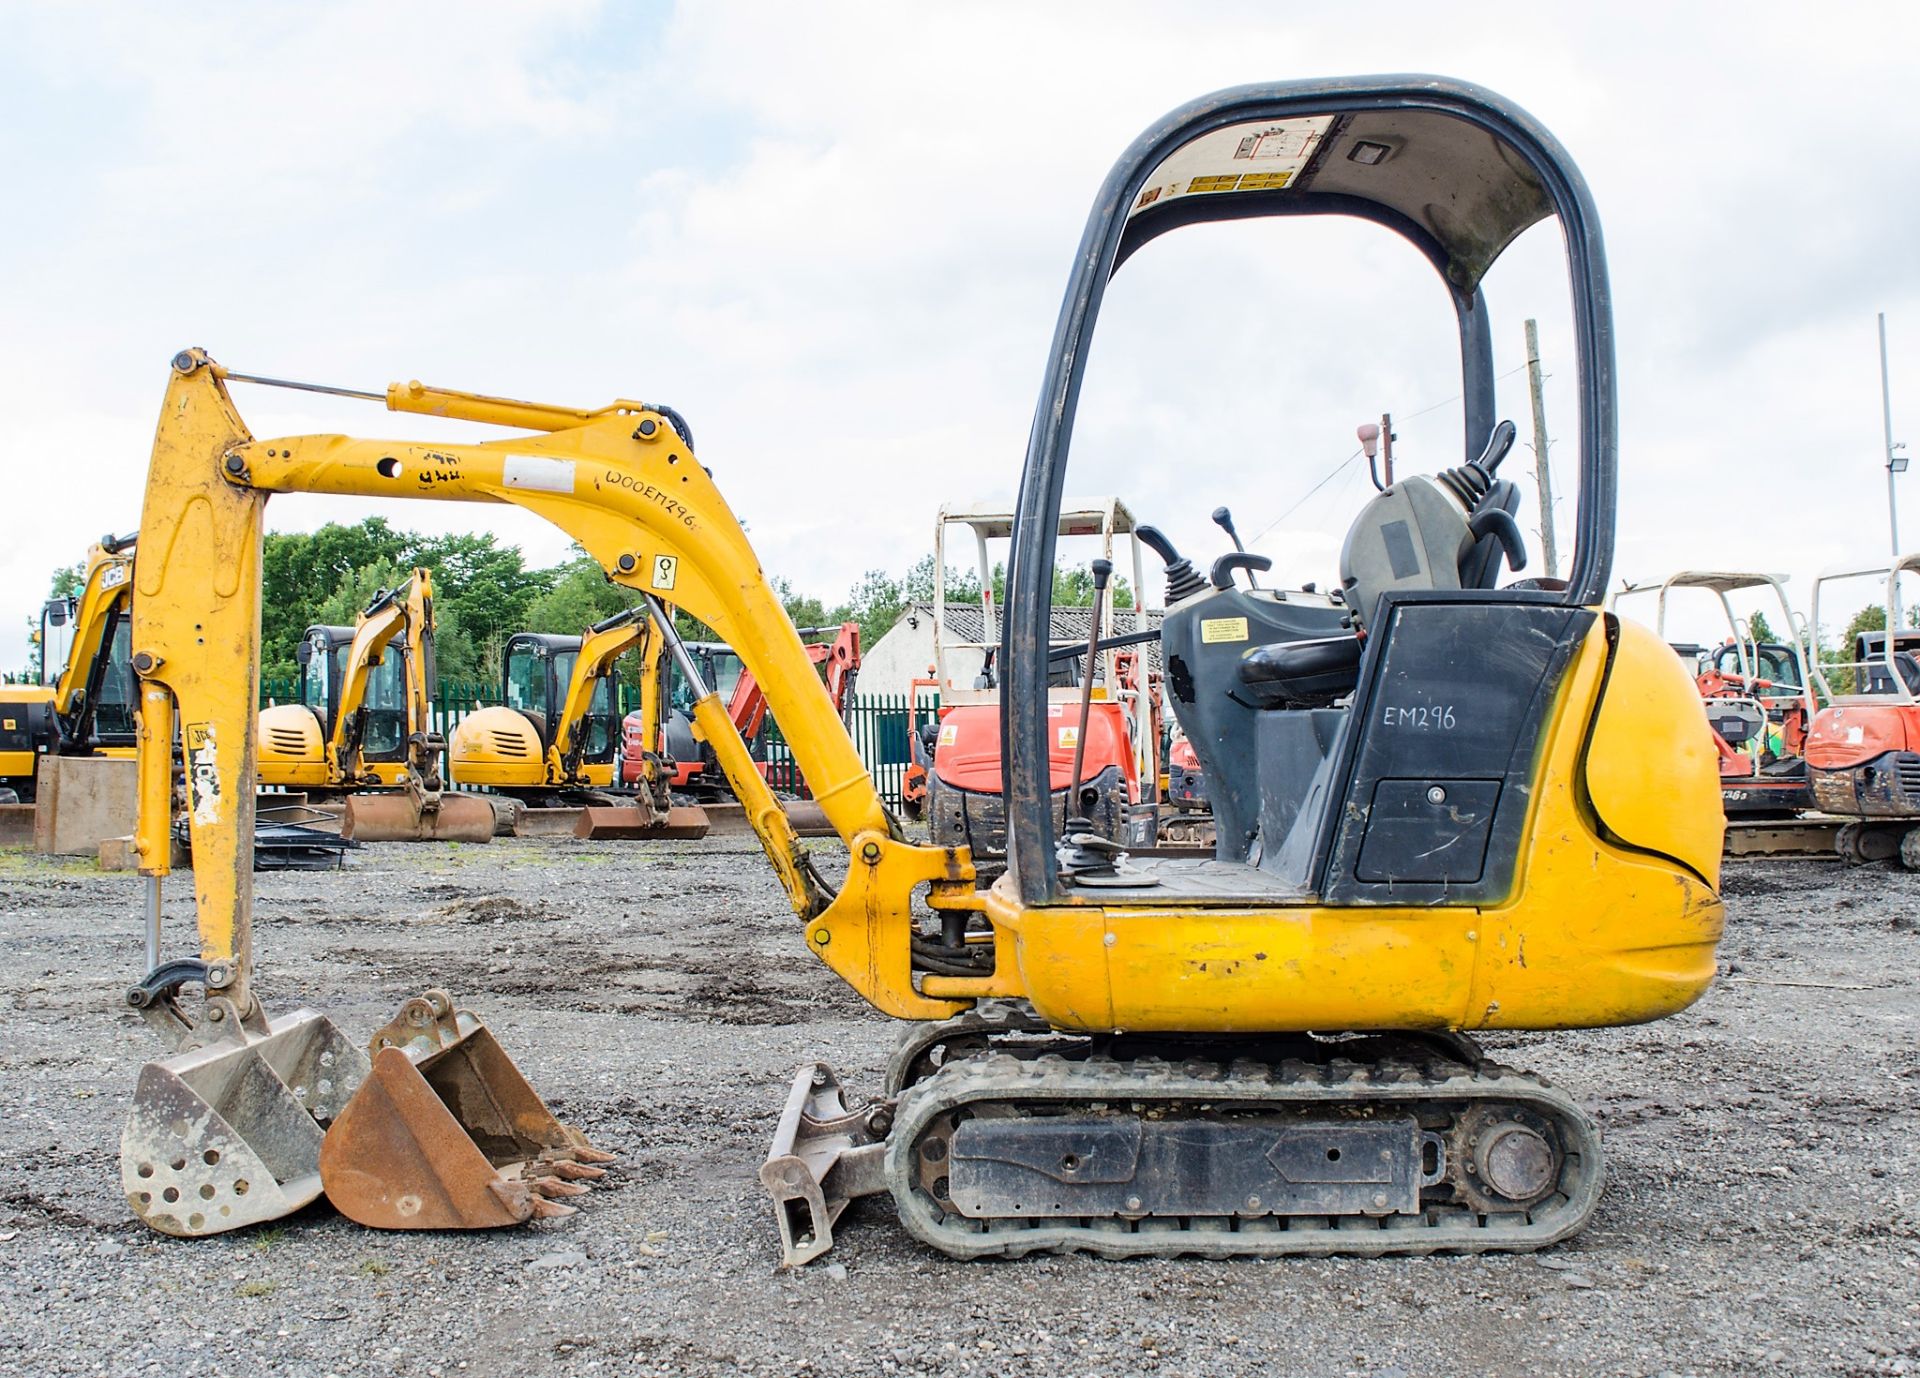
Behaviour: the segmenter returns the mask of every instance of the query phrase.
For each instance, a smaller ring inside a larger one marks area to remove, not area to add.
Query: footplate
[[[1349,1120],[1261,1117],[1224,1120],[1190,1118],[1146,1120],[1133,1116],[1048,1115],[1029,1118],[973,1118],[960,1123],[950,1137],[946,1155],[947,1197],[960,1214],[974,1218],[1165,1217],[1263,1215],[1416,1215],[1423,1179],[1437,1180],[1444,1166],[1438,1136],[1429,1141],[1415,1118]],[[1422,1172],[1423,1151],[1433,1161],[1433,1173]]]

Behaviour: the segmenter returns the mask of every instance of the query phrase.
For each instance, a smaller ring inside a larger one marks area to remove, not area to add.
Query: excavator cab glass
[[[50,687],[57,683],[69,658],[74,631],[76,600],[69,596],[49,599],[43,606],[40,636],[40,683]]]
[[[596,764],[612,761],[618,736],[619,720],[615,700],[616,677],[607,672],[596,679],[590,695],[587,713],[580,730],[584,740],[582,760]]]
[[[505,684],[506,705],[528,717],[534,724],[543,742],[547,741],[548,719],[553,707],[552,676],[546,647],[533,638],[515,637],[509,646],[506,661]]]
[[[131,621],[123,616],[116,616],[108,645],[108,651],[99,670],[99,683],[93,695],[95,734],[104,745],[130,745],[134,740],[138,692],[137,681],[131,666]]]
[[[405,676],[405,652],[396,644],[388,647],[379,663],[369,667],[365,700],[363,706],[364,718],[363,755],[370,761],[399,760],[405,755],[408,727]]]

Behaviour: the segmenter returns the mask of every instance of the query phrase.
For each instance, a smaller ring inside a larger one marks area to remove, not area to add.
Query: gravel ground
[[[783,898],[750,840],[688,844],[505,841],[488,847],[369,847],[341,874],[258,878],[260,990],[272,1011],[317,1004],[360,1039],[423,985],[444,984],[481,1013],[559,1111],[624,1160],[570,1221],[461,1237],[368,1233],[318,1206],[279,1224],[188,1243],[153,1235],[130,1218],[118,1187],[117,1132],[139,1065],[158,1045],[118,998],[141,961],[138,882],[81,865],[0,852],[0,1309],[0,1372],[137,1374],[712,1374],[1262,1375],[1920,1373],[1919,875],[1799,860],[1732,865],[1722,979],[1693,1010],[1649,1027],[1489,1041],[1506,1060],[1542,1072],[1580,1097],[1601,1125],[1610,1157],[1606,1195],[1584,1235],[1544,1255],[1391,1261],[954,1263],[911,1242],[878,1199],[850,1210],[830,1261],[784,1274],[756,1173],[794,1067],[824,1057],[856,1088],[876,1085],[894,1030],[804,954]],[[170,950],[188,950],[185,879],[172,883]]]

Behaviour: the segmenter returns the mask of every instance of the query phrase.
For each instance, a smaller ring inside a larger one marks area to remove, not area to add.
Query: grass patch
[[[279,1283],[268,1280],[250,1280],[239,1284],[235,1290],[236,1296],[247,1298],[263,1298],[271,1296],[278,1290]]]
[[[390,1265],[380,1259],[369,1258],[364,1260],[359,1264],[358,1271],[362,1276],[377,1278],[386,1276],[391,1270]]]

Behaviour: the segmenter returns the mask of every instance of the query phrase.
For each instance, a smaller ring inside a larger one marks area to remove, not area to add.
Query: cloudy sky
[[[18,666],[50,572],[103,532],[132,529],[169,354],[197,343],[234,369],[375,389],[398,378],[584,406],[632,396],[680,407],[770,571],[832,602],[867,568],[903,569],[928,550],[939,503],[1007,498],[1014,485],[1071,254],[1101,177],[1139,129],[1187,98],[1241,81],[1422,70],[1475,80],[1519,101],[1561,138],[1590,179],[1606,233],[1616,294],[1623,426],[1619,577],[1651,579],[1686,565],[1788,572],[1802,603],[1817,568],[1887,548],[1875,312],[1889,313],[1896,439],[1920,440],[1919,103],[1903,95],[1920,16],[1906,6],[1182,4],[461,4],[117,5],[0,3],[0,141],[10,189],[0,221],[0,667]],[[1394,412],[1402,467],[1429,471],[1460,461],[1457,365],[1445,295],[1409,247],[1357,222],[1272,222],[1184,231],[1153,244],[1117,277],[1094,345],[1069,490],[1119,494],[1202,556],[1222,548],[1206,514],[1223,502],[1288,578],[1331,580],[1345,526],[1367,491],[1353,426]],[[1552,225],[1531,231],[1489,277],[1502,407],[1528,437],[1522,321],[1541,320],[1552,434],[1575,434],[1565,292]],[[237,388],[254,433],[432,436],[432,426],[366,405]],[[422,530],[494,529],[543,564],[564,555],[564,537],[509,509],[414,503],[386,515]],[[366,504],[287,496],[268,510],[274,530],[363,516]],[[1920,547],[1920,466],[1906,477],[1910,546]],[[1572,439],[1552,450],[1571,528]]]

